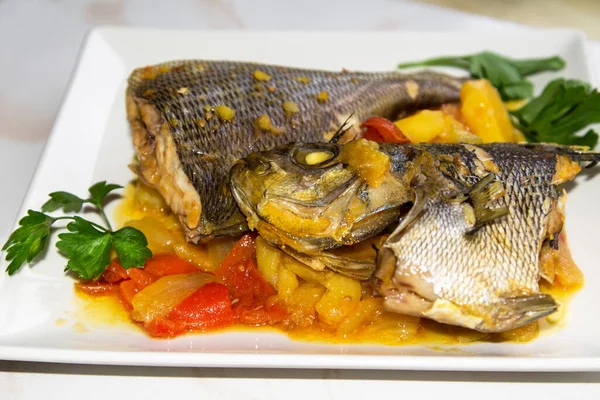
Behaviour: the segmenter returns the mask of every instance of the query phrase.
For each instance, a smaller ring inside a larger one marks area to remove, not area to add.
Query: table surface
[[[401,1],[315,0],[300,1],[252,0],[183,0],[178,2],[131,0],[52,1],[48,0],[0,0],[0,122],[0,180],[3,184],[0,212],[0,242],[4,242],[13,223],[58,109],[84,35],[92,27],[104,24],[189,29],[243,29],[350,30],[461,30],[530,29],[524,26],[442,8],[427,4]],[[376,391],[400,396],[425,394],[464,399],[499,399],[532,397],[543,391],[545,398],[600,398],[600,374],[590,373],[568,374],[543,374],[359,371],[159,368],[84,366],[0,361],[0,399],[36,399],[48,394],[66,399],[95,398],[101,399],[137,396],[153,398],[193,394],[199,398],[229,399],[332,398],[364,398]],[[542,2],[506,1],[473,2],[457,0],[427,0],[435,3],[537,26],[568,26],[585,28],[591,38],[600,39],[600,25],[596,24],[600,2],[592,0],[565,1],[549,0],[552,11],[539,12]],[[531,3],[540,5],[536,10]]]

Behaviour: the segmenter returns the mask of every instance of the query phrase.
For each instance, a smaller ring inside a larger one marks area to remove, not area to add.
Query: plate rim
[[[58,349],[0,345],[0,359],[14,361],[100,365],[171,367],[230,368],[279,368],[292,369],[407,370],[421,371],[526,372],[600,372],[600,357],[581,358],[567,357],[457,356],[448,355],[438,356],[347,354],[310,354],[246,352],[242,353],[200,352],[139,351],[131,352],[77,349]],[[128,357],[133,353],[136,357]]]
[[[184,367],[271,368],[368,369],[409,370],[533,372],[567,372],[600,371],[600,357],[532,357],[457,355],[424,356],[389,354],[308,354],[284,352],[279,353],[249,352],[226,353],[222,352],[117,351],[85,349],[67,349],[5,345],[0,342],[0,360],[104,365],[159,366]],[[20,208],[11,227],[16,227],[20,217],[26,211],[28,199],[32,197],[35,184],[40,178],[40,170],[49,156],[60,130],[61,122],[66,113],[66,104],[72,96],[83,61],[95,41],[107,42],[104,37],[107,33],[119,35],[133,33],[162,32],[166,31],[178,34],[247,34],[332,35],[339,34],[358,35],[377,35],[386,36],[392,34],[439,35],[469,35],[469,31],[427,31],[409,30],[353,31],[336,30],[328,31],[280,30],[193,30],[140,28],[105,25],[93,28],[86,34],[79,49],[76,61],[70,75],[68,85],[62,97],[52,128],[44,146]],[[580,44],[586,68],[593,85],[597,86],[597,74],[593,66],[586,41],[587,37],[582,30],[568,28],[533,29],[525,35],[541,35],[549,33],[560,35],[570,35]],[[485,33],[489,36],[502,36],[508,34],[501,31]],[[508,31],[509,35],[524,34],[516,31]]]

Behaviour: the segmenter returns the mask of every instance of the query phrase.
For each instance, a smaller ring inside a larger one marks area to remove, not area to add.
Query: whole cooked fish
[[[558,306],[550,295],[540,293],[538,282],[541,275],[539,261],[542,246],[557,246],[564,218],[558,184],[573,178],[580,170],[580,163],[597,163],[600,159],[600,153],[589,152],[581,148],[539,144],[526,145],[506,143],[480,145],[412,144],[376,144],[360,139],[341,146],[332,144],[301,144],[284,146],[267,152],[253,154],[236,163],[231,172],[232,191],[251,227],[255,227],[265,239],[293,255],[310,254],[323,265],[309,264],[314,267],[329,267],[326,255],[336,246],[347,245],[369,238],[393,223],[398,225],[381,246],[377,261],[376,288],[383,297],[386,310],[430,318],[442,322],[490,332],[514,328],[554,312]],[[349,263],[343,268],[336,264],[333,269],[353,275],[354,266]],[[364,276],[368,270],[364,264],[355,266]]]
[[[132,166],[142,180],[159,190],[174,213],[178,214],[190,242],[206,241],[215,236],[242,232],[248,228],[231,195],[226,175],[234,161],[254,151],[264,150],[289,142],[315,142],[325,140],[353,113],[352,124],[371,116],[394,116],[400,112],[458,100],[462,79],[429,72],[412,74],[390,73],[331,72],[246,63],[218,61],[175,61],[134,70],[129,78],[127,92],[127,111],[138,161]]]

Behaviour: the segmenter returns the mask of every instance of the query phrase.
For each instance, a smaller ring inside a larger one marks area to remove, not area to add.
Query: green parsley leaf
[[[578,132],[592,124],[600,122],[600,93],[583,81],[558,78],[549,83],[540,95],[512,114],[516,118],[517,126],[526,136],[529,141],[536,142],[550,142],[568,145],[582,145],[594,148],[598,141],[598,134],[590,128],[583,136],[577,136]]]
[[[84,280],[97,279],[104,271],[110,263],[110,252],[112,248],[113,240],[110,232],[98,230],[93,224],[82,218],[75,216],[74,221],[67,224],[67,230],[71,233],[63,233],[58,235],[60,241],[55,245],[69,260],[67,264],[66,269],[77,272]]]
[[[6,254],[6,261],[10,262],[6,270],[12,276],[23,264],[32,262],[46,247],[52,224],[59,220],[72,220],[66,227],[69,232],[58,235],[59,239],[56,246],[68,260],[65,270],[71,270],[79,274],[83,280],[98,279],[110,263],[110,253],[114,248],[124,268],[143,267],[147,258],[152,257],[152,253],[147,246],[147,240],[142,232],[132,227],[126,227],[114,232],[103,206],[106,196],[114,190],[123,187],[115,184],[108,184],[103,181],[89,187],[90,199],[83,199],[70,193],[62,191],[50,193],[50,198],[42,207],[43,212],[50,212],[61,209],[65,212],[79,212],[85,202],[95,205],[107,228],[77,216],[66,216],[52,217],[37,211],[29,210],[28,215],[19,221],[20,227],[12,233],[2,249]]]
[[[146,238],[142,232],[132,227],[125,227],[113,233],[114,246],[120,261],[122,267],[126,269],[133,267],[143,267],[146,261],[146,259],[152,257],[152,252],[147,248],[148,243]]]
[[[51,226],[55,219],[45,214],[33,210],[29,210],[28,215],[22,218],[19,222],[20,227],[13,232],[1,250],[6,252],[6,261],[11,261],[5,270],[11,275],[18,271],[25,262],[30,263],[45,249]]]
[[[105,198],[107,194],[116,189],[122,188],[122,186],[115,184],[107,184],[106,181],[102,181],[95,184],[88,189],[91,196],[90,201],[101,209]]]
[[[50,193],[50,199],[42,206],[41,210],[44,212],[50,212],[55,211],[62,208],[64,212],[79,212],[86,200],[80,198],[70,193],[62,191]]]
[[[441,66],[458,68],[468,71],[473,78],[489,80],[493,86],[497,88],[504,100],[511,100],[529,98],[533,93],[533,85],[525,77],[545,71],[557,71],[563,69],[566,61],[557,56],[549,58],[518,60],[487,51],[479,53],[466,56],[433,58],[422,61],[399,64],[398,68],[421,66]]]

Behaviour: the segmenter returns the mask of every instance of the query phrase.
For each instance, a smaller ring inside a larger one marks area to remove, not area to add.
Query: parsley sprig
[[[588,84],[579,80],[559,78],[550,82],[539,96],[531,99],[525,106],[511,113],[516,119],[517,127],[522,131],[530,142],[552,142],[567,145],[580,145],[594,148],[598,141],[598,134],[593,129],[589,129],[584,135],[580,136],[576,134],[589,125],[600,122],[600,93]]]
[[[78,274],[80,278],[87,280],[99,278],[110,263],[110,253],[114,249],[123,268],[142,267],[147,259],[152,256],[143,232],[131,227],[124,227],[114,232],[104,210],[105,197],[111,192],[122,187],[115,184],[108,184],[103,181],[95,184],[88,189],[90,197],[85,199],[64,191],[54,192],[49,195],[50,199],[42,206],[41,211],[28,210],[27,215],[19,221],[19,227],[10,236],[2,249],[6,254],[6,259],[9,263],[6,270],[10,276],[18,271],[24,263],[32,263],[46,247],[48,239],[56,222],[66,220],[71,221],[65,226],[68,232],[59,234],[56,246],[68,260],[65,270],[70,270]],[[102,218],[106,227],[77,216],[66,215],[54,217],[47,214],[61,209],[65,213],[79,213],[85,204],[93,205]]]
[[[468,71],[473,78],[489,80],[493,86],[497,88],[503,100],[527,99],[533,95],[533,84],[525,77],[545,71],[558,71],[564,68],[565,62],[562,58],[557,56],[546,58],[517,60],[488,51],[479,53],[465,56],[453,56],[433,58],[421,61],[399,64],[397,68],[403,68],[419,66],[438,66],[459,68]]]

